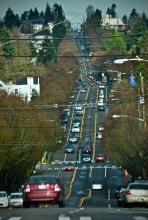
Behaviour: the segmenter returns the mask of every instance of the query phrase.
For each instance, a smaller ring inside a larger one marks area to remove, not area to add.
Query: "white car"
[[[76,110],[76,114],[79,115],[83,115],[83,108],[80,106],[78,106],[74,109]]]
[[[103,135],[101,132],[98,132],[97,137],[98,140],[102,139]]]
[[[4,208],[8,207],[9,203],[8,196],[7,197],[7,192],[5,191],[0,191],[0,207],[6,207]]]
[[[98,129],[98,131],[103,131],[104,129],[104,127],[100,126]]]
[[[11,193],[9,197],[9,203],[10,207],[22,207],[23,205],[23,197],[21,192],[17,192],[15,193]]]
[[[91,186],[92,190],[102,190],[102,184],[98,183],[93,183]]]
[[[70,131],[78,133],[80,132],[80,127],[78,125],[74,124],[72,127],[72,130]]]

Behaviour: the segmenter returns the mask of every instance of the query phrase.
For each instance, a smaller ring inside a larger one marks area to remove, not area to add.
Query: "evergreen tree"
[[[7,8],[9,9],[7,10],[4,18],[4,22],[6,26],[7,27],[11,29],[13,28],[11,27],[18,27],[19,26],[21,22],[20,21],[19,15],[15,14],[17,15],[14,14],[12,9],[11,8]]]
[[[52,22],[53,21],[53,17],[51,9],[48,3],[47,3],[45,11],[45,24],[47,25],[48,22]]]
[[[66,34],[66,28],[64,24],[62,23],[58,25],[56,25],[54,26],[52,34],[55,39],[54,40],[55,47],[58,47],[59,44],[62,39]]]
[[[29,11],[28,18],[30,20],[34,18],[34,12],[31,8]]]
[[[87,19],[88,21],[95,12],[95,10],[93,6],[92,5],[88,5],[86,9]]]
[[[122,19],[124,24],[127,24],[128,20],[126,15],[124,15]]]
[[[106,13],[107,14],[111,16],[111,12],[112,14],[111,10],[111,9],[112,8],[108,7]]]
[[[56,53],[53,43],[46,39],[46,40],[43,41],[42,46],[43,47],[42,50],[39,51],[39,55],[38,60],[39,62],[44,64],[46,65],[51,61],[54,59]]]
[[[36,7],[34,9],[34,19],[40,18],[39,17],[39,13]]]
[[[29,11],[24,11],[21,16],[21,21],[24,20],[28,20]]]
[[[111,9],[111,14],[112,18],[116,18],[116,11],[115,13],[116,8],[116,4],[112,4]]]
[[[59,22],[64,20],[65,18],[62,7],[60,6],[62,5],[58,5],[56,2],[53,6],[52,10],[53,16],[54,23],[55,22]]]
[[[44,12],[42,10],[40,13],[40,17],[43,18],[44,18]]]

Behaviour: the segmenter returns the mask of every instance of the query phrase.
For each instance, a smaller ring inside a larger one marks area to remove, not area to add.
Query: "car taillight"
[[[127,195],[131,195],[131,192],[130,191],[126,191],[125,194]]]
[[[54,190],[56,192],[62,191],[61,190],[61,189],[59,185],[57,184],[56,183]]]
[[[30,192],[30,186],[28,185],[26,185],[24,189],[25,192]]]

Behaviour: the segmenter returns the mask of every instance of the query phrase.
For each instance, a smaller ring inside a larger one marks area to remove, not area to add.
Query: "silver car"
[[[123,191],[123,196],[125,205],[136,203],[143,203],[148,204],[148,183],[138,182],[134,182],[129,184],[125,191]]]

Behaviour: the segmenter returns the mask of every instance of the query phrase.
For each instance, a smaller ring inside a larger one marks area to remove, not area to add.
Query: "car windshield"
[[[22,194],[14,194],[9,197],[12,199],[17,199],[22,198]]]
[[[131,184],[129,187],[129,189],[135,189],[148,190],[148,184]]]
[[[55,177],[40,176],[39,176],[32,176],[31,178],[30,176],[29,183],[51,183],[56,182]]]
[[[0,197],[6,197],[8,195],[5,193],[1,192],[0,195]]]

